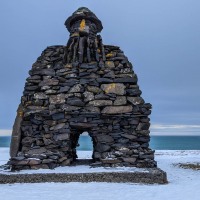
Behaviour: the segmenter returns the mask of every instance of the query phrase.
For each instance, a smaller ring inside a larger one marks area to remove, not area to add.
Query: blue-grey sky
[[[147,0],[103,0],[99,1],[89,0],[33,0],[0,0],[0,70],[1,74],[0,81],[0,130],[11,130],[25,82],[32,65],[40,54],[47,46],[60,44],[65,45],[68,39],[69,34],[64,25],[65,19],[73,13],[78,7],[85,6],[92,10],[103,23],[104,28],[101,34],[103,38],[104,44],[111,44],[120,46],[134,66],[134,71],[138,75],[140,88],[143,92],[143,97],[146,101],[153,104],[153,108],[151,118],[153,133],[173,134],[176,133],[200,134],[200,94],[199,90],[200,82],[200,11],[200,0]]]

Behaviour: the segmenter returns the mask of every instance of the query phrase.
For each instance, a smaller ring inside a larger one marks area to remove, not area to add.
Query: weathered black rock
[[[149,134],[150,120],[148,116],[151,112],[151,104],[145,103],[141,96],[141,92],[137,84],[138,78],[132,68],[132,65],[119,47],[108,45],[104,45],[101,36],[96,34],[103,28],[100,20],[91,11],[86,8],[79,8],[72,16],[68,18],[65,24],[70,33],[70,37],[66,46],[59,45],[47,47],[33,65],[25,84],[24,90],[13,130],[11,148],[11,158],[9,162],[13,170],[47,168],[54,168],[60,166],[72,165],[77,159],[76,150],[80,134],[85,131],[89,133],[93,143],[93,166],[117,166],[146,167],[153,168],[157,166],[154,160],[154,152],[149,147]]]

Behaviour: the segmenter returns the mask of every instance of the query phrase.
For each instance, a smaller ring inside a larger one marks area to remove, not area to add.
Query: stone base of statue
[[[88,168],[85,166],[70,166],[72,167],[59,168],[58,171],[45,169],[47,170],[31,171],[11,172],[6,172],[0,173],[0,184],[26,183],[33,183],[56,182],[65,183],[72,182],[97,182],[120,183],[131,183],[154,184],[164,184],[168,183],[167,176],[165,172],[158,168],[118,168]],[[73,171],[80,171],[80,173],[73,173]]]

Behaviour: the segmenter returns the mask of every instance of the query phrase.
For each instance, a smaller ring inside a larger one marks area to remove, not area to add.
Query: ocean
[[[151,136],[150,146],[152,149],[159,150],[200,150],[200,136]],[[91,150],[93,149],[92,144],[91,138],[88,136],[80,136],[79,141],[79,147],[77,147],[77,150],[81,150],[86,151]],[[9,136],[0,136],[0,147],[9,147],[11,137]]]

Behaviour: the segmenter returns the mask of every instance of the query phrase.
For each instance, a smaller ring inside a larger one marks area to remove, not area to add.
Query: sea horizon
[[[150,137],[150,148],[156,150],[200,150],[200,136],[188,136],[190,135],[184,136],[174,136],[176,135],[170,136],[163,136],[165,135],[159,136],[158,135],[156,136],[154,135]],[[85,134],[82,134],[79,139],[78,144],[79,142],[79,147],[77,147],[77,150],[90,151],[93,149],[93,145],[91,139],[92,138]],[[11,139],[11,136],[0,136],[0,148],[5,147],[9,148]]]

